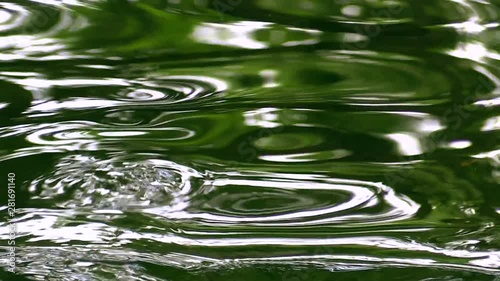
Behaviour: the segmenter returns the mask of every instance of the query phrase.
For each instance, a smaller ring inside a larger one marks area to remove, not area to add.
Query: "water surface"
[[[422,1],[292,0],[87,0],[49,1],[23,0],[0,2],[0,175],[5,183],[9,173],[16,173],[16,214],[12,219],[3,200],[0,228],[0,280],[260,280],[303,281],[318,280],[500,280],[500,169],[499,133],[500,63],[499,2],[463,0]],[[8,262],[10,222],[16,224],[16,274],[9,273]]]

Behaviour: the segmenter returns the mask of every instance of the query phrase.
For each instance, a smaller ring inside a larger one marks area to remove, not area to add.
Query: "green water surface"
[[[0,280],[244,281],[381,280],[473,280],[500,281],[500,111],[500,1],[494,0],[39,0],[0,1],[0,212]]]

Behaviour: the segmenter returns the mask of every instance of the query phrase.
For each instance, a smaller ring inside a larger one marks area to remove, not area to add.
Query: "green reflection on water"
[[[127,1],[123,0],[42,2],[24,0],[0,3],[0,175],[16,174],[16,217],[10,218],[6,210],[0,228],[1,252],[9,253],[9,223],[16,223],[16,275],[11,274],[3,254],[0,280],[362,280],[497,280],[500,273],[499,217],[500,211],[498,125],[499,66],[498,1],[411,1],[227,0]]]

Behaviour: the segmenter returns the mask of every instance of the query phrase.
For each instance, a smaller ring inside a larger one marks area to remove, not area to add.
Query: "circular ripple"
[[[11,30],[16,28],[22,25],[24,21],[26,21],[29,15],[29,11],[23,7],[16,4],[10,3],[0,3],[0,32]]]
[[[464,99],[469,95],[476,97],[491,90],[494,84],[491,78],[495,76],[487,71],[479,71],[463,60],[446,55],[436,55],[431,59],[423,59],[409,52],[402,54],[386,52],[361,51],[359,45],[346,46],[347,50],[321,51],[311,54],[292,55],[286,54],[266,56],[247,62],[227,75],[227,79],[235,90],[228,93],[226,100],[254,105],[258,103],[269,105],[275,103],[291,105],[296,104],[302,106],[306,103],[324,104],[333,102],[356,106],[409,105],[429,105],[448,102],[457,99]],[[248,70],[257,68],[262,71],[272,69],[276,74],[272,87],[268,87],[265,81],[258,81],[249,90],[245,82],[249,76],[259,78]],[[271,64],[267,62],[274,60],[286,61],[286,64]],[[215,69],[206,71],[216,72]]]
[[[262,226],[296,226],[338,224],[365,224],[385,222],[407,219],[415,215],[419,209],[420,205],[403,195],[398,194],[388,186],[382,184],[356,180],[336,179],[316,177],[310,175],[275,174],[264,176],[245,176],[241,175],[233,177],[216,179],[197,196],[191,198],[189,207],[184,211],[163,213],[161,209],[149,211],[174,219],[186,219],[192,221],[201,221],[213,224],[248,224]]]
[[[32,144],[54,149],[71,151],[80,150],[92,150],[104,149],[103,144],[108,149],[115,151],[122,151],[124,147],[124,140],[129,144],[138,144],[144,149],[148,142],[155,143],[185,140],[194,137],[196,133],[186,128],[178,127],[162,127],[158,128],[143,126],[131,127],[127,129],[122,129],[118,127],[105,125],[99,123],[84,121],[72,121],[58,123],[9,128],[4,134],[26,135],[26,140]],[[0,130],[0,137],[2,132]]]
[[[85,25],[85,21],[71,9],[67,3],[61,3],[61,1],[14,1],[19,3],[0,3],[0,33],[2,36],[0,43],[0,48],[3,60],[33,59],[34,60],[59,60],[73,56],[61,42],[54,38],[58,35],[69,30],[74,32]]]
[[[132,82],[133,87],[127,89],[118,93],[116,98],[119,100],[131,102],[143,102],[158,101],[163,104],[168,103],[175,103],[184,101],[197,99],[209,96],[213,94],[222,92],[226,90],[227,86],[224,81],[218,80],[213,78],[201,76],[159,76],[157,77],[151,77],[147,79],[140,79]]]
[[[152,102],[164,104],[186,101],[208,96],[226,89],[224,82],[214,79],[206,77],[186,76],[170,76],[166,77],[147,78],[149,79],[147,81],[143,80],[130,81],[131,86],[126,89],[119,91],[113,98],[120,101],[131,102]]]
[[[139,90],[134,90],[130,92],[127,92],[123,95],[126,97],[122,100],[129,101],[138,101],[136,100],[145,101],[150,101],[159,100],[163,99],[166,95],[160,91],[151,90],[145,89],[137,89]]]
[[[224,81],[204,76],[167,76],[165,77],[152,77],[145,79],[130,80],[113,78],[72,79],[33,81],[20,81],[31,87],[39,87],[43,84],[49,91],[49,95],[46,100],[31,108],[32,113],[47,112],[56,113],[65,110],[80,110],[102,108],[112,108],[134,106],[159,106],[187,102],[193,103],[199,100],[225,91],[228,87]]]
[[[50,174],[41,176],[32,182],[29,189],[33,195],[32,200],[49,200],[51,204],[64,208],[87,207],[95,209],[122,209],[148,207],[163,205],[174,205],[191,190],[193,179],[203,177],[193,169],[165,160],[155,159],[153,155],[144,155],[124,156],[118,155],[106,159],[85,155],[74,155],[61,158]]]

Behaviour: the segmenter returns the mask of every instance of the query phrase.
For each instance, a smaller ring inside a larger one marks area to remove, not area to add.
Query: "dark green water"
[[[392,1],[370,0],[90,0],[0,1],[0,178],[2,194],[0,233],[0,280],[201,280],[205,281],[416,280],[500,280],[500,116],[498,108],[500,97],[500,2],[496,0],[396,0]],[[7,195],[15,193],[15,214],[8,210]],[[8,260],[14,250],[15,273]],[[18,232],[11,238],[13,225]]]

